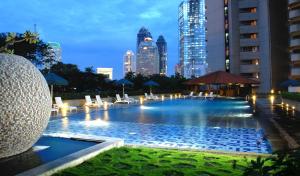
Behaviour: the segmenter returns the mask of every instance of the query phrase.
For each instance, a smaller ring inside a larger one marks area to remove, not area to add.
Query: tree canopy
[[[47,63],[52,62],[54,56],[52,52],[49,48],[50,46],[39,38],[37,33],[33,33],[29,31],[24,32],[23,34],[19,33],[11,33],[13,32],[5,33],[0,33],[0,53],[8,53],[17,55],[22,56],[26,58],[36,65],[41,65]]]

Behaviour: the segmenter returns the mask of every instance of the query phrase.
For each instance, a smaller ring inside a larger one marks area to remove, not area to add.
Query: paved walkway
[[[288,112],[285,108],[280,106],[280,103],[272,105],[269,99],[263,98],[259,98],[261,99],[257,99],[255,107],[259,113],[259,120],[266,132],[268,139],[272,143],[273,151],[289,148],[296,148],[300,147],[300,119],[299,112],[295,112],[290,108]]]

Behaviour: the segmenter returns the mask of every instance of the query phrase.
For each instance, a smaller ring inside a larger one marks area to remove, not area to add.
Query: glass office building
[[[167,44],[163,36],[161,35],[160,35],[157,40],[156,44],[158,48],[159,60],[159,71],[161,75],[166,75],[167,73]]]
[[[135,72],[135,57],[134,53],[130,50],[129,50],[125,53],[123,63],[123,76],[125,77],[128,72]]]
[[[136,68],[136,72],[137,74],[141,74],[145,76],[147,76],[155,74],[159,74],[159,59],[158,50],[156,45],[152,40],[152,38],[145,38],[145,40],[139,44],[138,51],[137,50]]]
[[[207,65],[206,60],[206,39],[205,22],[206,24],[205,15],[205,0],[190,0],[184,1],[179,5],[179,16],[178,20],[179,28],[179,42],[180,72],[184,77],[188,78],[201,76],[206,74],[206,69]]]

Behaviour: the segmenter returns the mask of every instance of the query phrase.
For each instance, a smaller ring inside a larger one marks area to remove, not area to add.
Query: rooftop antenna
[[[34,33],[37,34],[37,26],[38,25],[34,24]]]

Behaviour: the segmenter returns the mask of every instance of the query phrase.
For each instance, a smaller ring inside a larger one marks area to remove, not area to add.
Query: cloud
[[[178,5],[182,0],[114,0],[109,1],[81,0],[51,0],[46,1],[36,0],[1,0],[0,11],[1,11],[0,32],[6,32],[10,31],[17,32],[23,32],[28,29],[33,30],[33,25],[37,23],[37,29],[44,41],[53,41],[60,42],[63,47],[63,60],[76,64],[86,66],[106,66],[106,65],[114,67],[122,72],[122,58],[127,49],[135,50],[136,40],[136,35],[141,26],[145,26],[149,29],[155,39],[161,34],[165,37],[168,43],[169,57],[169,63],[177,62],[177,38],[178,32],[177,21]],[[173,64],[168,67],[173,70]]]
[[[163,15],[156,9],[151,9],[147,11],[140,14],[139,17],[142,19],[152,19],[159,18]]]

